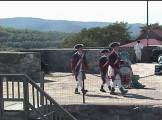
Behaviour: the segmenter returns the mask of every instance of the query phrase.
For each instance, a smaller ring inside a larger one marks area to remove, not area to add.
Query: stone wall
[[[76,50],[74,49],[54,49],[50,50],[29,50],[32,51],[37,52],[41,52],[42,58],[43,61],[48,64],[49,68],[50,71],[55,72],[71,72],[70,67],[70,61],[72,54],[76,52]],[[102,49],[84,49],[84,54],[86,55],[87,59],[88,66],[89,68],[89,72],[94,73],[99,73],[98,66],[98,61],[101,55],[100,50]]]
[[[159,106],[144,106],[134,105],[130,106],[122,105],[124,106],[118,105],[90,105],[84,104],[86,105],[63,105],[64,108],[68,111],[78,120],[162,120],[162,108]]]
[[[72,54],[77,50],[73,49],[51,49],[47,50],[31,50],[29,51],[36,52],[41,52],[42,58],[43,61],[49,65],[49,70],[53,72],[71,72],[70,69],[70,61]],[[89,73],[99,73],[98,62],[98,61],[101,56],[100,50],[104,48],[84,48],[84,52],[87,58],[87,60],[89,68]],[[156,48],[157,47],[152,47],[148,46],[150,47],[145,47],[142,51],[142,62],[148,62],[149,55],[151,54],[152,49]],[[128,52],[130,54],[130,58],[129,59],[131,60],[132,64],[135,63],[135,55],[133,47],[120,47],[120,52]]]
[[[5,52],[1,51],[0,54],[0,73],[5,74],[11,73],[16,74],[26,74],[31,78],[36,81],[37,80],[39,79],[41,72],[40,74],[41,70],[41,66],[40,63],[41,59],[41,55],[40,53],[28,52]]]

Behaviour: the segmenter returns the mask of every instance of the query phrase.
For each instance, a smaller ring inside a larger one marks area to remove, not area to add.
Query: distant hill
[[[30,30],[24,29],[26,30],[12,28],[8,28],[0,26],[0,42],[1,46],[0,47],[0,51],[11,51],[15,50],[17,51],[25,49],[51,49],[59,47],[60,44],[66,39],[67,39],[73,35],[75,33],[66,33],[53,31],[47,32],[43,32],[35,30]]]
[[[79,22],[75,21],[57,20],[47,20],[38,18],[34,18],[28,17],[30,18],[22,17],[17,17],[15,18],[7,18],[1,19],[1,26],[4,27],[9,27],[17,29],[21,29],[36,30],[45,32],[52,31],[62,32],[71,33],[76,33],[80,32],[83,28],[87,28],[98,27],[104,27],[109,25],[113,23],[111,22]],[[131,32],[132,32],[131,36],[137,36],[139,34],[140,30],[139,26],[140,27],[144,25],[145,24],[136,23],[138,24],[127,24],[132,26]]]

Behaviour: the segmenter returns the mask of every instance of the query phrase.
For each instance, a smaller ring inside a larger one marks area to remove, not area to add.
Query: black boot
[[[112,86],[110,94],[112,95],[116,95],[118,94],[114,92],[115,90]]]
[[[89,91],[87,90],[82,90],[84,89],[81,90],[83,94],[85,94]]]
[[[111,86],[108,86],[109,91],[111,91]]]
[[[102,88],[105,86],[101,85],[100,91],[103,92],[107,92]]]
[[[75,94],[80,94],[80,92],[78,92],[78,88],[75,88]]]
[[[121,94],[124,95],[129,91],[122,89],[124,88],[120,88]]]

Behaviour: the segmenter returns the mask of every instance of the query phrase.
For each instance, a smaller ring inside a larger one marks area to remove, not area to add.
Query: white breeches
[[[108,77],[108,72],[105,77],[105,79],[107,86],[110,86],[110,79]],[[103,85],[105,84],[100,83]]]
[[[80,86],[81,90],[83,88],[82,77],[82,72],[79,72],[77,78],[78,82],[77,80],[77,88],[79,88]]]
[[[141,57],[142,53],[137,53],[136,51],[136,60],[141,60]]]
[[[121,79],[118,73],[115,77],[115,79],[113,83],[112,82],[112,87],[115,88],[116,86],[116,84],[119,88],[123,87],[121,83]]]

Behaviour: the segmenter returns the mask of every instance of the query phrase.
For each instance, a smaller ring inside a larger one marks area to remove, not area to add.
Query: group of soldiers
[[[102,92],[106,92],[104,88],[104,86],[106,83],[111,95],[117,95],[117,93],[115,91],[115,87],[118,86],[119,90],[120,90],[122,95],[124,95],[129,91],[125,90],[124,89],[121,80],[121,74],[122,74],[119,69],[122,63],[123,64],[120,60],[118,55],[120,43],[118,42],[114,42],[109,45],[109,47],[113,49],[110,52],[108,49],[104,49],[100,51],[102,55],[99,60],[98,62],[101,78],[102,81],[100,91]],[[78,89],[80,86],[82,94],[86,94],[88,91],[83,88],[83,79],[86,79],[86,77],[85,73],[87,72],[88,68],[86,57],[84,53],[83,54],[83,49],[84,45],[82,44],[77,44],[73,47],[78,50],[72,55],[71,62],[71,70],[74,75],[75,75],[75,79],[77,84],[75,90],[75,94],[80,94],[79,90]],[[111,84],[110,85],[110,80],[113,83]]]

